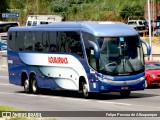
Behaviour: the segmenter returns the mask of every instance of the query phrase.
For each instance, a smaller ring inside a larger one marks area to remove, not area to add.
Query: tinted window
[[[48,22],[42,21],[41,20],[40,24],[48,24]]]
[[[129,25],[132,25],[137,23],[133,21],[134,22],[128,22]]]
[[[139,25],[143,25],[145,24],[141,21],[139,21]]]
[[[31,26],[32,25],[32,21],[28,21],[27,24],[27,26]]]
[[[15,37],[15,32],[12,32],[7,35],[9,35],[8,42],[8,48],[14,50],[15,49],[14,46],[15,48],[15,44],[14,40],[15,42],[14,35]]]
[[[57,52],[59,49],[57,42],[58,40],[58,32],[48,32],[48,36],[49,46],[48,51],[51,52]]]
[[[94,43],[94,36],[88,33],[84,32],[81,34],[83,35],[83,39],[85,46],[85,48],[87,56],[88,62],[92,68],[93,67],[95,70],[97,68],[96,64],[96,60],[94,55],[94,51],[93,47],[89,44],[89,41],[93,41]]]
[[[45,52],[69,52],[75,53],[81,56],[83,56],[82,48],[80,40],[80,34],[77,32],[59,32],[41,31],[24,31],[20,32],[15,32],[14,35],[16,42],[16,50],[19,51],[28,51]],[[10,37],[10,39],[13,39],[13,33]]]
[[[37,21],[33,21],[33,25],[31,26],[36,26],[37,25]]]
[[[24,40],[24,47],[26,51],[34,51],[35,47],[34,43],[35,45],[36,36],[36,32],[34,31],[28,31],[23,33],[26,33],[23,35],[22,36]]]
[[[58,36],[57,40],[58,38],[57,42],[58,40],[59,50],[61,52],[70,52],[75,53],[81,56],[83,56],[82,47],[80,39],[80,33],[78,32],[58,32]]]
[[[145,69],[147,70],[151,70],[160,69],[160,62],[151,62],[149,63],[145,63]]]
[[[16,43],[18,43],[14,46],[16,46],[16,50],[19,51],[29,51],[44,52],[51,52],[52,50],[51,51],[51,46],[54,46],[52,45],[51,45],[54,42],[51,42],[51,44],[50,45],[50,39],[51,40],[55,37],[57,37],[52,34],[55,32],[50,33],[52,32],[35,31],[23,31],[21,32],[15,33]]]
[[[18,23],[0,23],[0,32],[7,32],[10,27],[14,27],[18,26]]]
[[[27,40],[25,32],[15,32],[14,36],[15,42],[15,50],[20,51],[27,49],[25,47],[24,41],[25,42],[26,42],[26,38]]]

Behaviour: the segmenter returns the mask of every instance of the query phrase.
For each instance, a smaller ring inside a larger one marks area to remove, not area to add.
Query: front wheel
[[[130,96],[131,92],[132,91],[121,91],[120,93],[121,97],[125,98]]]
[[[86,83],[82,83],[82,93],[84,98],[88,98],[89,96],[88,87]]]

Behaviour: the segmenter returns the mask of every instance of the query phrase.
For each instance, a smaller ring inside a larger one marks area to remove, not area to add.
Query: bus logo
[[[65,57],[48,57],[48,63],[52,63],[63,64],[68,64],[68,59]]]

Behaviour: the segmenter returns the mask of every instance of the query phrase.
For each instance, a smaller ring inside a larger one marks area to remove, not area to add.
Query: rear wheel
[[[39,89],[37,85],[37,81],[34,76],[32,79],[31,89],[32,87],[32,93],[37,94],[38,93]]]
[[[121,97],[125,97],[125,98],[130,96],[131,92],[132,91],[121,91],[120,93]]]
[[[27,93],[31,92],[30,91],[30,84],[29,79],[25,79],[24,84],[24,91]]]

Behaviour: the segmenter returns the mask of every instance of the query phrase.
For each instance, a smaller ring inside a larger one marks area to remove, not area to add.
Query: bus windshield
[[[129,37],[98,37],[96,38],[96,42],[100,50],[100,57],[98,61],[99,72],[111,75],[124,75],[137,74],[138,72],[142,72],[144,69],[144,62],[142,46],[138,36],[131,36]]]

